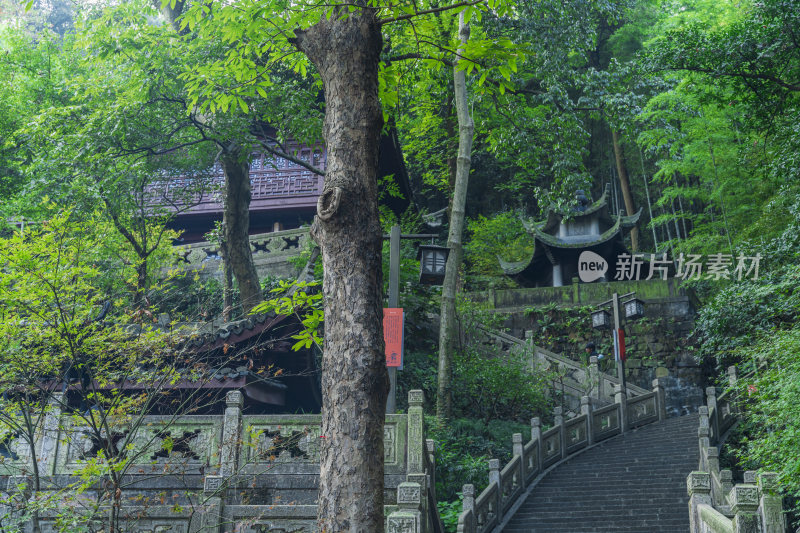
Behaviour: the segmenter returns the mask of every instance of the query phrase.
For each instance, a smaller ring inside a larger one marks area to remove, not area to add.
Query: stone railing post
[[[462,512],[467,511],[471,511],[475,514],[475,490],[474,485],[470,484],[465,484],[462,488]]]
[[[58,392],[52,394],[48,401],[47,410],[45,414],[44,419],[37,449],[37,456],[31,459],[38,461],[40,475],[45,476],[54,475],[56,466],[58,445],[61,427],[60,426],[64,397],[63,393]]]
[[[542,469],[542,456],[541,421],[539,417],[535,417],[531,419],[531,440],[538,442],[538,445],[536,446],[537,452],[536,462],[537,468]]]
[[[431,471],[427,474],[430,476],[431,489],[435,488],[436,479],[435,475],[436,461],[435,455],[436,447],[436,442],[432,439],[426,439],[426,450],[428,455],[428,459],[431,467]]]
[[[204,477],[203,496],[203,502],[198,508],[198,512],[192,518],[193,523],[196,519],[200,524],[198,531],[204,531],[219,533],[224,525],[223,510],[225,492],[226,488],[225,483],[225,477],[218,475],[216,476],[208,475]]]
[[[422,496],[422,491],[419,484],[411,482],[405,482],[399,484],[397,488],[397,498],[398,510],[390,514],[387,520],[387,533],[422,533],[422,524],[420,508]]]
[[[495,507],[497,515],[498,523],[502,521],[502,495],[500,475],[500,459],[489,459],[489,487],[494,483],[497,484]]]
[[[614,384],[614,391],[615,403],[619,405],[620,423],[621,433],[625,434],[628,430],[627,401],[626,395],[622,391],[621,384]]]
[[[720,437],[719,433],[720,421],[719,412],[717,407],[716,388],[715,386],[710,386],[706,388],[706,404],[708,409],[709,419],[709,424],[711,431],[711,437],[714,442],[718,442]]]
[[[729,387],[734,388],[736,387],[738,380],[737,375],[737,371],[736,366],[731,366],[727,368],[727,373],[728,383]]]
[[[512,436],[512,447],[513,455],[519,457],[518,475],[520,484],[524,489],[526,486],[525,464],[524,459],[524,445],[521,433],[514,433]]]
[[[428,490],[429,490],[427,474],[423,473],[417,474],[408,474],[406,481],[410,483],[416,483],[420,488],[420,499],[419,508],[421,515],[421,526],[424,531],[432,531],[432,522],[428,507]]]
[[[666,409],[666,400],[665,389],[660,380],[655,378],[652,382],[653,393],[655,393],[656,401],[656,407],[659,421],[663,421],[667,418]]]
[[[712,505],[710,476],[707,472],[693,471],[687,478],[687,489],[689,497],[690,533],[704,533],[698,511],[698,506],[701,504]]]
[[[587,396],[581,396],[580,414],[586,416],[586,426],[587,444],[591,446],[594,442],[594,438],[593,415],[592,416],[593,409],[590,398]]]
[[[241,438],[243,394],[239,391],[229,391],[226,395],[225,401],[226,405],[223,422],[223,429],[220,454],[221,463],[220,468],[220,475],[228,477],[236,474],[238,469],[238,454]]]
[[[757,485],[743,483],[734,486],[731,492],[731,509],[734,514],[733,523],[734,529],[734,533],[759,533],[759,518],[757,513],[759,506],[758,488]]]
[[[728,498],[730,493],[734,485],[733,480],[732,471],[728,469],[720,470],[720,483],[722,495],[722,504],[729,505]]]
[[[521,433],[514,433],[512,436],[512,445],[513,455],[523,457],[523,441]]]
[[[408,407],[407,420],[408,424],[407,435],[407,474],[424,473],[423,455],[424,451],[423,432],[423,406],[424,396],[422,390],[410,390],[408,393]]]
[[[711,480],[711,490],[712,500],[715,507],[725,504],[725,498],[727,493],[723,490],[720,483],[715,482],[715,480],[720,481],[719,460],[719,450],[714,446],[706,448],[705,453],[704,470],[709,473]]]
[[[708,451],[710,447],[709,442],[709,428],[702,426],[698,428],[698,443],[700,462],[700,468],[704,471],[708,471],[708,460],[707,462]]]
[[[591,386],[591,396],[598,399],[602,397],[601,392],[601,380],[597,356],[590,356],[589,361],[589,378]]]
[[[728,385],[731,390],[729,394],[728,403],[730,407],[730,413],[736,415],[734,414],[738,414],[738,395],[735,390],[738,383],[738,379],[736,366],[730,366],[727,371]]]
[[[758,475],[758,485],[760,498],[759,507],[759,514],[761,519],[762,533],[784,533],[786,529],[786,518],[783,512],[782,503],[782,497],[778,491],[777,474],[769,472]]]
[[[566,457],[566,434],[564,425],[563,408],[559,406],[554,408],[554,425],[559,428],[559,442],[561,457],[564,458]]]

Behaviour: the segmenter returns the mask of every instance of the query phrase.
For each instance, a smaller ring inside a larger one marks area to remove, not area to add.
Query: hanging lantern
[[[442,284],[445,276],[446,265],[449,252],[449,248],[435,245],[419,245],[417,257],[420,261],[420,283],[435,285]]]
[[[605,310],[599,310],[592,313],[592,326],[593,328],[602,330],[607,329],[611,329],[611,316],[609,312]]]
[[[640,318],[644,316],[644,302],[636,298],[627,301],[623,303],[625,314],[626,319],[636,319]]]

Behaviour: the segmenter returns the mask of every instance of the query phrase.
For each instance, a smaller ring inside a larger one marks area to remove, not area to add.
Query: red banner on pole
[[[386,362],[387,367],[395,367],[401,369],[403,365],[404,313],[402,308],[384,308],[383,325]]]

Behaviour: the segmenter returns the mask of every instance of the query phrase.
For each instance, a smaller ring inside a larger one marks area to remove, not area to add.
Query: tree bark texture
[[[448,240],[449,253],[442,292],[439,349],[437,400],[437,417],[444,419],[451,415],[452,408],[451,387],[456,317],[455,300],[458,272],[462,259],[462,239],[465,211],[466,196],[471,165],[471,151],[473,139],[474,124],[469,112],[466,88],[466,75],[464,70],[458,70],[458,65],[469,37],[469,28],[464,22],[463,11],[459,17],[459,34],[461,41],[461,46],[458,51],[454,68],[454,96],[458,122],[459,137],[455,184],[453,193]]]
[[[311,235],[321,247],[324,271],[323,287],[325,320],[324,354],[322,366],[323,405],[318,516],[320,530],[329,533],[348,532],[379,533],[384,531],[383,493],[384,489],[383,434],[386,401],[389,385],[383,350],[381,253],[382,233],[379,222],[377,197],[378,149],[382,118],[378,94],[378,65],[382,39],[379,25],[373,13],[356,11],[342,19],[337,12],[306,30],[296,32],[295,44],[315,65],[323,81],[325,100],[324,133],[328,156],[324,190],[319,199]]]
[[[238,149],[234,149],[221,155],[221,162],[225,177],[225,196],[223,216],[224,238],[227,255],[224,259],[228,264],[239,286],[241,304],[245,315],[262,300],[261,287],[252,257],[249,238],[249,209],[251,193],[248,158]]]
[[[619,141],[619,136],[616,130],[612,128],[612,141],[616,164],[626,210],[626,214],[630,215],[634,214],[635,210],[628,177],[627,170],[622,151],[622,147]],[[630,232],[631,240],[631,248],[633,252],[638,251],[638,227],[633,227]]]

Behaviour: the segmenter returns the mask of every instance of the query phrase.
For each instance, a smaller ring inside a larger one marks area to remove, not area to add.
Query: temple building
[[[578,276],[579,256],[586,251],[591,251],[603,258],[608,266],[608,271],[598,281],[610,281],[618,255],[628,252],[623,239],[637,223],[641,214],[641,209],[635,214],[626,217],[623,210],[614,216],[609,209],[610,186],[606,186],[602,196],[594,203],[581,191],[576,192],[576,205],[567,213],[548,210],[546,220],[537,223],[526,224],[526,228],[534,240],[534,250],[529,259],[517,262],[507,262],[498,256],[503,272],[524,287],[555,287],[562,286]]]
[[[323,189],[325,178],[292,161],[257,150],[251,154],[249,168],[251,188],[250,217],[249,234],[254,235],[298,228],[311,223],[316,212],[317,200]],[[187,182],[193,179],[183,176],[175,176],[156,185],[159,194],[171,199],[171,203],[178,208],[176,215],[170,226],[182,233],[180,244],[188,244],[205,241],[205,234],[213,229],[216,221],[222,221],[223,207],[224,174],[221,166],[218,162],[211,170],[206,191],[198,195],[186,195]],[[383,194],[380,202],[400,216],[411,203],[412,193],[396,130],[391,128],[381,135],[379,150],[379,170],[377,178],[389,177],[401,195]],[[322,143],[310,147],[290,139],[284,146],[287,152],[304,162],[324,171],[327,167],[327,151]]]

